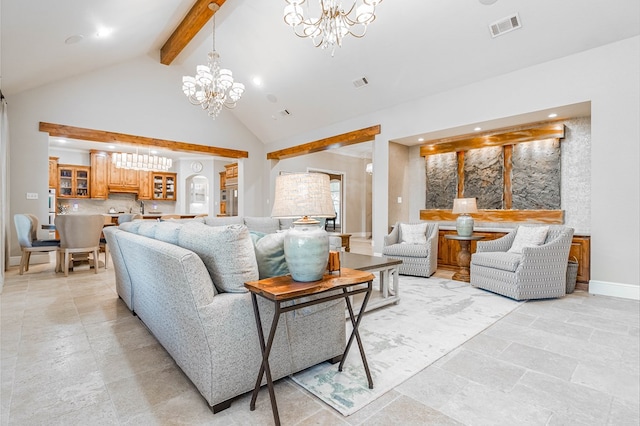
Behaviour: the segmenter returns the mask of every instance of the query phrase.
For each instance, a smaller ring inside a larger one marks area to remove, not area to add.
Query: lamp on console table
[[[456,198],[454,200],[452,213],[459,215],[456,221],[456,228],[458,235],[468,237],[472,235],[474,223],[473,218],[469,215],[472,213],[477,213],[477,209],[476,198]]]
[[[329,176],[321,173],[293,173],[277,176],[275,184],[275,197],[271,216],[275,218],[301,218],[293,223],[294,227],[287,231],[284,241],[285,260],[292,277],[295,281],[308,282],[321,280],[327,268],[329,253],[329,236],[320,223],[315,217],[333,217],[335,212],[330,190]]]

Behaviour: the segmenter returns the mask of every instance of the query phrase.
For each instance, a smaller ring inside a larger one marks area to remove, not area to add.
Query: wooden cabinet
[[[138,182],[138,170],[119,168],[111,161],[109,163],[108,180],[108,187],[110,191],[117,192],[133,192],[137,193],[139,185]]]
[[[96,199],[108,199],[108,171],[110,159],[107,153],[95,150],[91,150],[90,154],[91,164],[91,184],[90,197]]]
[[[153,172],[147,171],[138,171],[138,182],[139,186],[138,199],[143,200],[152,200],[152,185],[151,181]]]
[[[578,267],[577,288],[584,290],[588,290],[588,283],[590,279],[590,236],[574,236],[572,242],[569,254],[569,259],[578,261]],[[450,234],[456,234],[456,230],[440,230],[438,241],[438,268],[453,270],[458,270],[457,260],[457,256],[459,249],[458,241],[445,239],[445,235]],[[484,237],[483,241],[496,239],[506,235],[506,232],[474,232],[474,235],[481,235]],[[470,253],[475,253],[477,242],[471,241]]]
[[[57,189],[58,187],[58,161],[59,157],[49,157],[49,188],[52,188]]]
[[[90,176],[91,168],[86,166],[62,165],[58,165],[58,192],[57,196],[60,198],[90,198]]]
[[[152,172],[151,176],[152,182],[152,200],[161,200],[176,201],[176,173],[164,173]]]
[[[226,178],[229,179],[237,178],[238,176],[238,164],[236,163],[231,163],[233,164],[228,164],[224,165],[225,169]]]

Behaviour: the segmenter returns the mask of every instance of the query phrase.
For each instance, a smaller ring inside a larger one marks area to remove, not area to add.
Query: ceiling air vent
[[[518,14],[516,14],[503,18],[495,22],[490,24],[489,27],[492,37],[496,37],[504,34],[519,28],[521,28],[521,22]]]
[[[355,88],[360,88],[365,86],[369,84],[367,79],[366,77],[362,77],[353,81],[353,84]]]
[[[284,110],[279,111],[279,115],[282,117],[286,117],[291,115],[291,113],[286,109],[282,109]]]

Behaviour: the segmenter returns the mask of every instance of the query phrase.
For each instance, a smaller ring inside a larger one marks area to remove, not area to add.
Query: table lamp
[[[468,237],[472,235],[474,223],[473,218],[469,215],[472,213],[477,213],[477,209],[476,198],[456,198],[454,200],[452,213],[459,215],[456,221],[456,229],[459,236]]]
[[[321,173],[293,173],[277,176],[275,184],[275,196],[271,216],[275,218],[296,218],[293,228],[287,231],[284,242],[285,259],[292,277],[295,281],[306,282],[321,280],[327,268],[329,253],[329,236],[316,217],[333,217],[335,212],[330,190],[329,176]]]

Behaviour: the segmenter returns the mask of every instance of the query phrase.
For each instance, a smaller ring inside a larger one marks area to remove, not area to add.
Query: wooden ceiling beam
[[[162,47],[160,53],[160,62],[165,65],[170,65],[173,61],[182,51],[214,14],[215,12],[209,8],[209,3],[216,3],[219,7],[224,4],[226,0],[197,0],[187,14]]]
[[[39,131],[48,132],[50,136],[59,137],[63,137],[88,141],[132,145],[147,148],[151,146],[155,147],[168,149],[174,151],[196,153],[227,158],[248,158],[248,151],[243,151],[174,141],[120,133],[76,127],[58,124],[43,122],[39,122]]]
[[[555,139],[563,139],[565,127],[562,123],[542,124],[538,123],[533,126],[527,126],[515,127],[478,135],[465,135],[429,141],[420,147],[420,155],[425,156],[449,152],[454,152],[465,151],[472,149],[497,146],[510,145],[538,140]]]
[[[351,145],[363,142],[371,141],[375,139],[375,135],[380,134],[381,130],[381,125],[377,125],[334,136],[276,151],[267,153],[267,159],[274,160],[279,160],[332,149]]]

